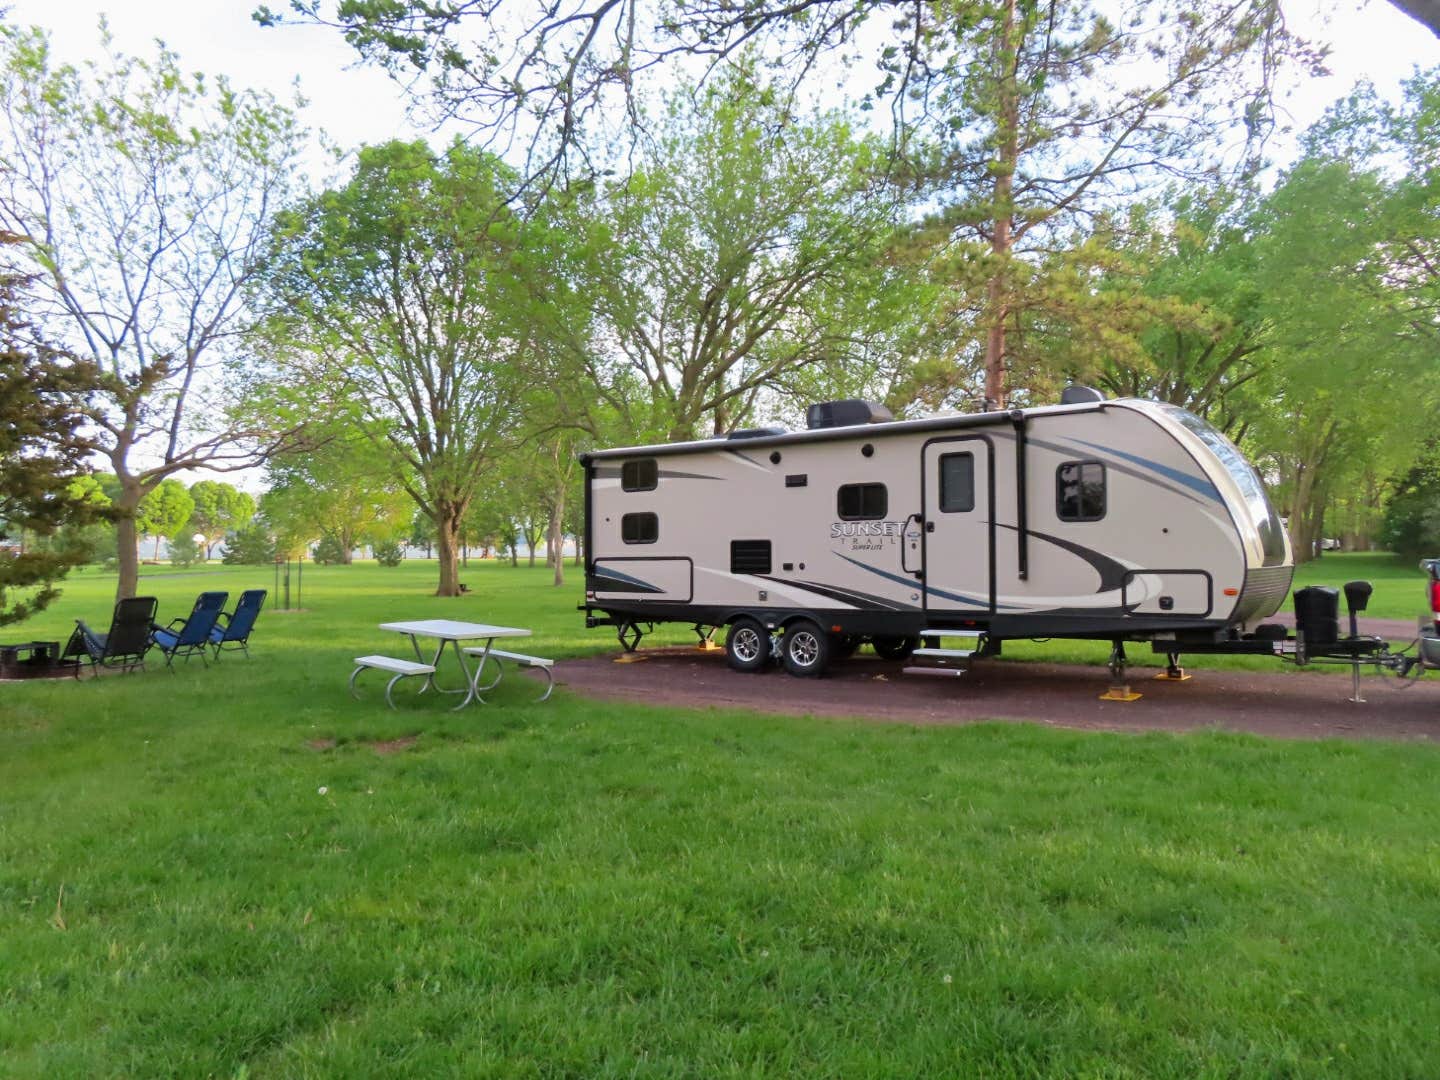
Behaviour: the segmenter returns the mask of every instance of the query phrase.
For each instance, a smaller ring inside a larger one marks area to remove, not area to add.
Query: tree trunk
[[[553,555],[554,575],[553,584],[558,587],[564,585],[563,534],[564,488],[560,487],[551,508],[550,521],[550,536],[549,545]]]
[[[458,576],[458,554],[459,514],[442,510],[435,520],[436,534],[436,544],[439,562],[439,584],[436,595],[443,597],[455,597],[460,595]]]
[[[340,557],[340,564],[348,566],[353,564],[352,551],[354,537],[349,531],[342,529],[339,536],[341,550]]]
[[[1008,265],[1013,244],[1013,178],[1018,162],[1018,138],[1019,112],[1017,79],[1018,43],[1015,39],[1016,0],[1007,0],[1004,8],[996,76],[998,101],[997,132],[997,158],[993,163],[995,174],[993,192],[991,252],[994,261],[987,287],[987,331],[985,357],[985,411],[1004,408],[1008,392],[1006,323],[1010,314],[1008,306]]]
[[[119,497],[115,500],[118,577],[116,595],[117,600],[133,597],[138,593],[138,538],[135,519],[135,511],[143,494],[140,484],[123,484]]]

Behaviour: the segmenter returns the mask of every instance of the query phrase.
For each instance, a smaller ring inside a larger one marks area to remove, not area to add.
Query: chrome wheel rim
[[[818,658],[820,646],[818,640],[813,633],[806,631],[799,631],[792,636],[789,650],[791,659],[800,667],[805,668],[813,666]]]
[[[761,650],[760,634],[753,628],[746,627],[736,632],[731,640],[732,650],[737,659],[747,663],[752,662],[759,658]]]

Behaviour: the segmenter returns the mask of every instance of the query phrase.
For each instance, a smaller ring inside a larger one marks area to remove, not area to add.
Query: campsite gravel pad
[[[679,647],[640,650],[638,662],[616,663],[613,655],[557,663],[556,680],[582,696],[666,706],[734,708],[764,713],[868,718],[875,721],[921,724],[951,724],[993,720],[1025,720],[1065,727],[1124,732],[1220,729],[1291,738],[1344,737],[1440,739],[1440,674],[1430,673],[1408,688],[1397,689],[1391,679],[1364,678],[1365,704],[1349,702],[1349,676],[1198,670],[1183,684],[1152,681],[1159,668],[1134,665],[1130,671],[1131,686],[1145,696],[1132,704],[1098,701],[1109,680],[1104,668],[981,660],[968,674],[958,677],[901,675],[903,665],[864,654],[834,665],[823,679],[794,678],[775,668],[755,675],[729,670],[722,653]]]

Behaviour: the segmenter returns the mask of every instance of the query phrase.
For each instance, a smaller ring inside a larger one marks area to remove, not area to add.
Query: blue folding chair
[[[176,656],[182,656],[187,660],[197,653],[206,667],[205,653],[210,644],[210,635],[228,597],[228,592],[204,592],[199,595],[189,616],[184,619],[174,619],[167,627],[153,626],[151,636],[153,643],[165,656],[167,665],[173,672],[173,661]]]
[[[267,589],[243,591],[232,613],[220,612],[216,625],[210,631],[210,643],[218,660],[222,649],[239,649],[248,657],[248,639],[267,596]]]

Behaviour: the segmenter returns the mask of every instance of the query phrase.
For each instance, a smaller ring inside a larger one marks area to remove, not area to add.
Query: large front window
[[[1181,408],[1167,404],[1160,407],[1170,416],[1189,430],[1208,447],[1230,475],[1241,492],[1253,523],[1259,532],[1265,557],[1264,566],[1284,564],[1286,549],[1284,526],[1270,503],[1263,482],[1252,465],[1228,438],[1206,421]]]

